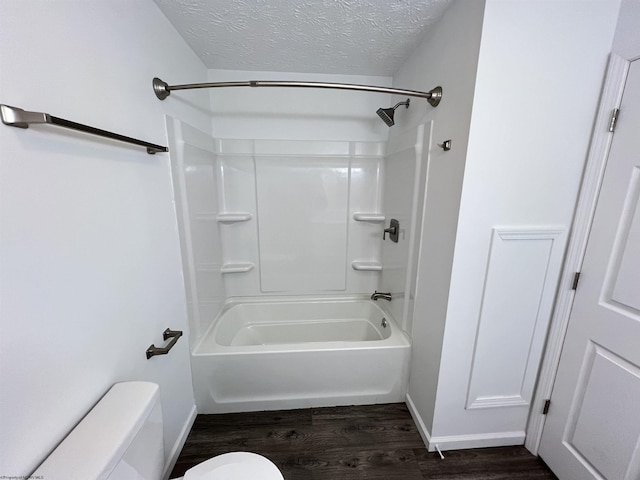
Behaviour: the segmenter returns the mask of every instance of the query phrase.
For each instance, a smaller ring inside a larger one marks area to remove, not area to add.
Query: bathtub
[[[281,299],[229,301],[192,352],[192,369],[196,402],[199,413],[219,413],[345,405],[400,402],[405,400],[411,341],[382,306],[367,299],[302,300]]]

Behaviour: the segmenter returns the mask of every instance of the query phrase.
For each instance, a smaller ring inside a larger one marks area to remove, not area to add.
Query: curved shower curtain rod
[[[176,85],[169,85],[157,77],[153,79],[153,89],[158,99],[163,100],[174,90],[180,90],[206,88],[235,87],[284,87],[317,88],[350,90],[367,91],[424,98],[434,107],[438,106],[442,97],[442,89],[439,85],[428,92],[365,85],[336,83],[289,81],[258,81],[252,80],[248,81],[226,82],[203,83]]]

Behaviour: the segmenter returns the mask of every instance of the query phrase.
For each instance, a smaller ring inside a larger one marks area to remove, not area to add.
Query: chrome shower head
[[[394,107],[390,108],[382,109],[384,108],[379,108],[376,112],[381,119],[390,127],[394,125],[394,111],[401,105],[405,105],[408,109],[410,102],[409,97],[405,102],[401,102],[397,103]]]

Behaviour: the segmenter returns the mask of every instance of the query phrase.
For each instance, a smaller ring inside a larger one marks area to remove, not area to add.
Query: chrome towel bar
[[[164,146],[153,144],[148,142],[100,129],[53,116],[47,113],[26,111],[19,108],[2,104],[0,107],[0,113],[2,121],[5,125],[26,129],[31,124],[50,124],[99,136],[144,147],[149,154],[154,154],[158,152],[167,152],[168,148]]]
[[[146,355],[147,359],[157,355],[164,355],[168,353],[173,347],[176,343],[179,338],[183,335],[183,331],[174,331],[167,328],[163,333],[163,338],[165,341],[171,339],[171,341],[164,347],[156,347],[153,343],[146,351]]]

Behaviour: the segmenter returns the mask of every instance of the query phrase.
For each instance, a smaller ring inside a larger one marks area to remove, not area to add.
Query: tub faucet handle
[[[390,222],[390,226],[383,231],[383,240],[387,239],[386,238],[386,234],[389,233],[389,237],[393,242],[397,243],[399,238],[399,223],[397,219],[391,219]]]
[[[387,233],[391,234],[390,235],[390,236],[395,235],[396,231],[396,227],[395,226],[391,226],[383,230],[383,240],[385,239]]]
[[[390,292],[386,293],[375,291],[371,296],[371,300],[377,301],[380,298],[384,299],[388,301],[391,301],[392,297]]]

